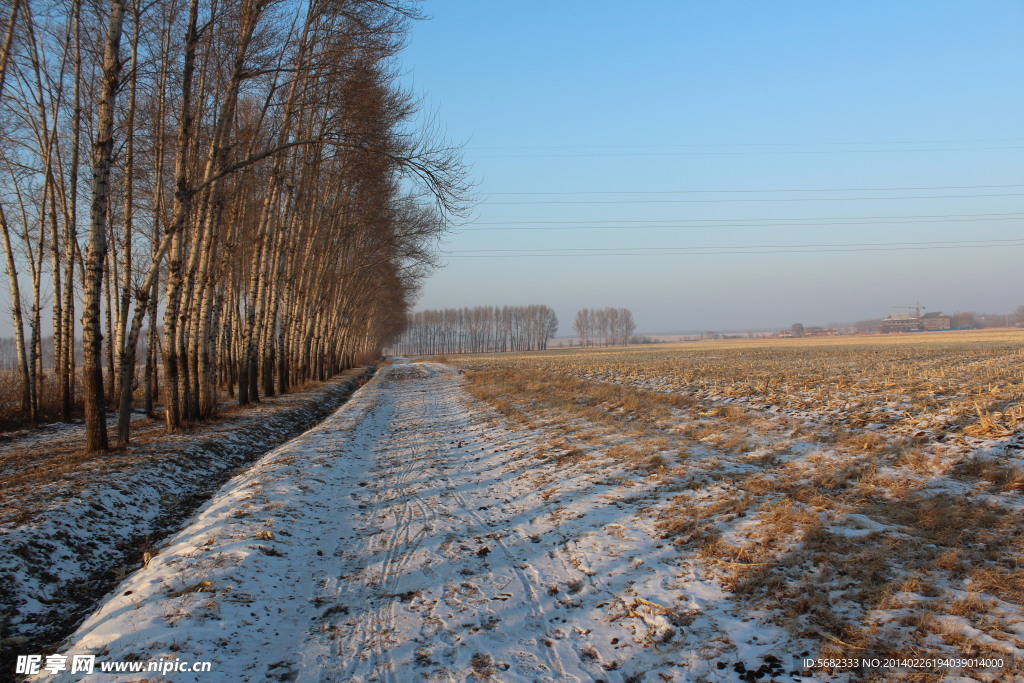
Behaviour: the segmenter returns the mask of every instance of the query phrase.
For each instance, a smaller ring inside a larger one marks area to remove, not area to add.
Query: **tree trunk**
[[[114,385],[114,395],[119,404],[118,415],[118,440],[123,445],[128,444],[130,416],[133,400],[138,333],[126,340],[128,319],[132,297],[133,251],[132,247],[134,216],[134,188],[135,138],[134,134],[138,78],[138,47],[141,33],[139,3],[135,0],[131,6],[132,23],[129,92],[124,130],[126,138],[124,164],[123,237],[121,280],[115,338],[113,342],[116,362],[116,379]],[[121,419],[127,413],[129,420]]]
[[[2,205],[0,205],[0,230],[2,234],[11,299],[12,322],[14,327],[17,361],[20,377],[21,409],[23,413],[28,413],[30,408],[30,378],[24,338],[24,326],[21,302],[21,297],[15,261],[8,226]]]
[[[103,56],[103,75],[93,158],[92,195],[89,238],[86,260],[83,302],[83,370],[86,431],[86,447],[89,452],[107,451],[108,445],[102,371],[102,338],[100,308],[106,251],[109,178],[113,145],[113,122],[115,101],[121,65],[118,53],[121,39],[124,9],[122,0],[111,0],[107,32]]]
[[[181,229],[185,220],[191,196],[187,184],[187,170],[189,141],[192,130],[192,82],[195,66],[195,55],[198,42],[198,0],[190,0],[182,78],[180,114],[175,166],[174,223],[168,226],[171,241],[167,280],[164,321],[164,394],[165,416],[167,431],[172,432],[181,427],[181,416],[178,390],[179,380],[178,331],[177,320],[181,297],[182,277],[182,242]]]
[[[73,28],[75,44],[74,61],[74,99],[72,117],[72,147],[69,177],[69,197],[64,239],[65,243],[64,255],[65,263],[63,317],[65,343],[63,347],[64,355],[59,364],[60,408],[61,420],[70,421],[73,404],[74,387],[75,343],[74,265],[77,248],[77,208],[81,123],[81,73],[82,67],[80,29],[80,18],[81,2],[73,0]]]

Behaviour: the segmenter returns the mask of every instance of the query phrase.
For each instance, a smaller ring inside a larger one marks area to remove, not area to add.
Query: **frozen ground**
[[[917,681],[1024,681],[1024,568],[1020,563],[1024,524],[1024,424],[1021,420],[1020,345],[972,344],[961,339],[950,343],[805,346],[786,350],[769,343],[713,360],[723,349],[649,351],[626,349],[460,359],[471,391],[515,424],[546,435],[546,456],[564,462],[564,481],[599,471],[637,488],[636,528],[649,530],[648,519],[656,518],[654,531],[678,553],[662,559],[669,566],[693,565],[703,581],[722,586],[728,597],[720,603],[757,610],[759,624],[772,623],[809,642],[805,647],[817,657],[852,662],[879,659],[866,670],[842,669],[857,678]],[[774,380],[781,370],[787,379],[781,387]],[[888,356],[888,368],[878,366],[879,356]]]
[[[241,467],[251,463],[270,448],[309,428],[335,409],[357,386],[359,370],[330,382],[271,399],[243,410],[226,408],[219,419],[178,435],[166,435],[159,424],[142,418],[129,448],[92,457],[82,451],[82,425],[62,425],[20,435],[6,435],[0,451],[0,681],[10,677],[16,655],[46,650],[71,632],[111,588],[140,566],[161,539],[183,527],[195,510]]]
[[[211,674],[171,675],[172,680],[408,681],[413,680],[607,681],[739,680],[738,663],[787,678],[808,647],[737,604],[694,563],[657,537],[650,505],[673,494],[603,468],[566,469],[566,463],[537,457],[536,432],[507,430],[464,392],[459,372],[437,364],[398,364],[388,367],[325,422],[272,452],[230,483],[142,569],[123,582],[60,651],[70,654],[94,653],[102,660],[212,660]]]

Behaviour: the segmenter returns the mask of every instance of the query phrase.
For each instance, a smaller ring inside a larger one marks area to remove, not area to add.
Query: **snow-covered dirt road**
[[[161,548],[145,568],[126,580],[72,637],[62,654],[94,654],[100,662],[210,662],[210,673],[171,673],[162,680],[327,681],[499,680],[518,681],[738,679],[732,668],[737,658],[757,667],[777,656],[790,668],[798,646],[781,631],[736,608],[714,583],[701,579],[698,566],[658,539],[644,510],[670,495],[604,467],[567,468],[537,457],[537,431],[508,431],[463,391],[459,372],[442,365],[398,363],[385,368],[326,422],[272,452],[226,486],[185,529]]]

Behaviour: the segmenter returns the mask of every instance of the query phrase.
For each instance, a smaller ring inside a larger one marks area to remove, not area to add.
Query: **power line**
[[[879,221],[910,219],[935,219],[997,217],[1004,217],[1009,220],[1024,217],[1024,212],[1014,212],[1012,213],[948,214],[935,214],[888,216],[856,216],[789,218],[762,217],[745,219],[694,219],[622,220],[600,220],[566,221],[562,220],[546,221],[512,221],[474,222],[473,225],[508,225],[591,224],[621,223],[636,224],[669,223],[673,222],[710,223],[736,222],[737,220],[750,221],[783,222],[816,221],[860,221],[864,220]]]
[[[541,231],[582,230],[629,230],[658,229],[707,229],[753,227],[771,228],[788,227],[860,226],[916,224],[927,223],[947,223],[991,221],[1021,220],[1024,216],[1018,216],[1007,218],[989,218],[931,219],[896,221],[854,222],[795,223],[790,225],[781,225],[777,223],[754,223],[732,222],[710,225],[698,223],[687,225],[670,224],[658,225],[557,225],[542,227],[523,226],[509,227],[492,227],[464,230],[464,232],[479,233],[526,230]]]
[[[607,149],[668,149],[691,148],[740,147],[794,147],[870,145],[941,145],[1022,142],[1023,138],[982,138],[980,139],[892,141],[826,142],[733,143],[654,144],[650,145],[532,145],[510,146],[488,146],[470,147],[469,149],[484,151],[522,150],[540,150]]]
[[[514,205],[532,205],[621,204],[694,204],[717,203],[773,203],[784,202],[788,203],[805,202],[831,202],[920,199],[987,198],[996,197],[1024,196],[1024,193],[992,193],[990,194],[948,195],[924,196],[920,195],[900,196],[865,197],[760,198],[742,199],[691,199],[669,200],[614,200],[606,201],[578,200],[548,200],[501,202],[487,202],[487,205],[497,206]]]
[[[778,248],[783,249],[841,247],[946,245],[981,244],[1000,244],[1022,242],[1024,238],[1007,239],[940,241],[927,241],[868,243],[826,243],[767,245],[744,245],[740,247],[707,245],[699,247],[615,247],[619,252],[648,252],[668,250],[721,249],[741,248],[746,249],[771,249]],[[587,252],[608,251],[608,248],[546,248],[544,249],[500,249],[454,250],[443,252],[448,254],[465,253],[493,253],[508,252],[512,253],[573,252]]]
[[[940,186],[924,187],[864,188],[804,189],[765,189],[757,190],[749,189],[727,190],[685,190],[663,191],[606,191],[536,192],[496,192],[484,193],[489,196],[530,196],[541,195],[545,196],[566,195],[659,195],[682,194],[769,193],[807,193],[830,192],[850,192],[925,191],[980,189],[995,188],[1015,188],[1024,187],[1024,183],[1003,185]]]
[[[876,246],[830,245],[835,248],[803,248],[799,245],[788,245],[784,248],[754,246],[733,248],[711,247],[676,248],[664,251],[644,251],[638,252],[618,250],[590,251],[579,251],[568,253],[553,253],[554,250],[545,250],[541,253],[526,253],[521,250],[517,253],[472,253],[448,252],[443,254],[450,258],[513,258],[615,256],[718,255],[844,253],[886,251],[920,251],[927,250],[1024,247],[1024,240],[1008,240],[1006,241],[989,241],[944,243],[894,243]],[[905,244],[914,246],[892,246],[899,244]],[[712,249],[715,251],[698,251],[701,249]]]
[[[806,150],[711,151],[646,152],[600,153],[521,154],[497,154],[473,155],[473,158],[484,159],[547,158],[606,158],[704,156],[741,156],[778,154],[793,155],[810,154],[825,155],[902,153],[921,153],[963,151],[999,151],[1024,149],[1022,145],[1006,145],[1008,146],[975,147],[894,148],[888,149]]]

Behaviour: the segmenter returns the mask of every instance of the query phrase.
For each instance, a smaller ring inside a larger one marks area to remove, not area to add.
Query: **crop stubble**
[[[461,357],[453,360],[466,371],[469,390],[515,422],[547,435],[536,456],[578,467],[616,460],[637,478],[654,478],[661,494],[639,509],[682,554],[702,564],[734,598],[819,646],[819,656],[1003,657],[1007,663],[1000,675],[1024,675],[1024,456],[1024,330],[898,336],[730,341]],[[923,670],[903,675],[910,679],[940,672]]]

